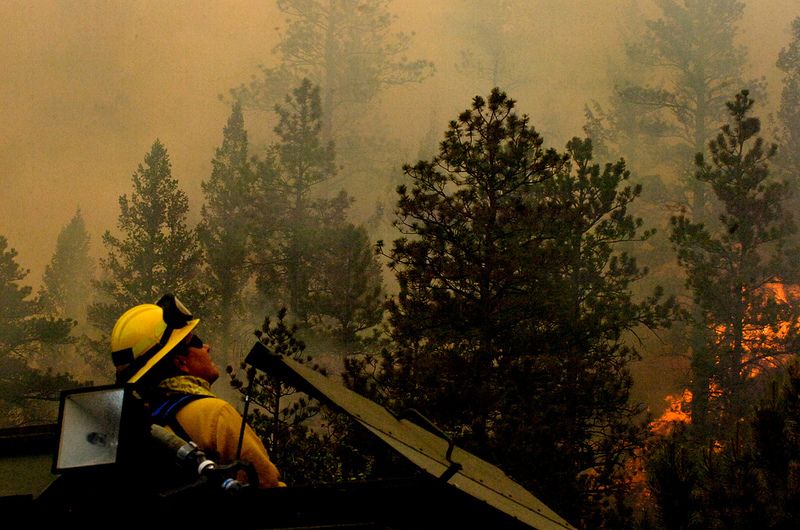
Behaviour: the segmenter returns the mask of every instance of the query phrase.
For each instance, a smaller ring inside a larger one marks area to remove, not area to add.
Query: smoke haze
[[[235,0],[151,1],[5,0],[0,3],[0,105],[2,136],[0,151],[0,232],[19,253],[18,263],[32,270],[25,283],[36,286],[52,254],[58,233],[80,207],[91,235],[94,255],[103,255],[101,233],[116,226],[119,196],[130,191],[130,177],[157,137],[169,149],[174,175],[188,195],[195,221],[202,201],[200,182],[209,177],[214,149],[219,145],[230,108],[217,97],[258,74],[258,65],[276,60],[271,53],[285,22],[272,1]],[[561,148],[569,137],[582,134],[583,106],[591,100],[605,100],[614,84],[608,73],[622,49],[623,22],[620,15],[631,3],[647,14],[655,13],[651,2],[623,0],[530,0],[526,12],[502,23],[497,34],[525,35],[515,55],[530,71],[516,71],[514,87],[501,87],[518,101],[518,110],[528,113],[549,144]],[[420,84],[398,86],[385,93],[376,114],[393,137],[402,138],[412,159],[421,138],[433,127],[440,138],[449,120],[468,106],[473,95],[486,95],[491,88],[490,80],[468,79],[456,69],[462,49],[479,44],[477,29],[486,14],[465,10],[476,2],[397,0],[389,6],[398,16],[394,29],[414,34],[409,56],[435,62],[437,74]],[[800,13],[796,0],[750,0],[740,27],[742,43],[747,45],[753,74],[768,79],[771,105],[776,105],[781,77],[774,65],[779,50],[789,43],[789,22]],[[350,189],[358,201],[372,201],[365,189]],[[246,123],[247,130],[270,130],[272,123]]]

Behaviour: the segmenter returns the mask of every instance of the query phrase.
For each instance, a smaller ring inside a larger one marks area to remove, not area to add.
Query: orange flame
[[[774,326],[768,325],[760,326],[750,325],[743,330],[743,342],[740,347],[748,354],[742,361],[741,374],[744,377],[752,379],[763,373],[766,367],[781,363],[781,358],[790,354],[782,352],[783,345],[793,327],[800,325],[800,318],[794,322],[790,321],[783,321]],[[787,304],[800,299],[800,285],[787,285],[779,281],[764,285],[764,291],[770,293],[773,299],[779,304]],[[727,327],[723,324],[716,327],[717,336],[720,342],[724,340]],[[776,355],[765,355],[765,352],[775,351]]]
[[[663,436],[669,435],[676,423],[691,423],[691,414],[688,406],[692,400],[692,392],[685,388],[682,393],[677,395],[668,395],[663,399],[669,404],[664,413],[656,420],[650,423],[650,428],[653,433]]]
[[[742,360],[741,375],[748,378],[754,378],[764,373],[768,366],[773,366],[780,363],[782,358],[792,354],[782,352],[782,345],[794,326],[800,327],[800,318],[795,322],[787,321],[781,322],[776,326],[752,326],[744,330],[744,342],[742,346],[749,356]],[[653,433],[660,435],[668,435],[676,423],[691,423],[691,414],[689,407],[693,396],[690,390],[684,389],[682,393],[675,395],[667,395],[664,399],[667,403],[667,408],[659,418],[650,423],[650,428]],[[800,299],[800,285],[787,285],[779,281],[764,285],[765,291],[770,292],[775,301],[780,304],[788,304]],[[713,399],[721,396],[723,390],[713,381],[709,386],[709,398]],[[727,327],[719,324],[716,328],[719,341],[723,340]],[[761,355],[753,354],[751,345],[756,345]],[[776,351],[775,355],[764,355],[764,352]]]

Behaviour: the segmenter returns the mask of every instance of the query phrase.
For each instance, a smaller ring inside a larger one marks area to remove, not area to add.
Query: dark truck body
[[[468,528],[523,530],[572,530],[571,525],[496,467],[456,446],[421,416],[412,414],[397,415],[315,371],[293,360],[272,354],[257,342],[246,360],[248,364],[279,378],[333,408],[348,415],[412,464],[413,472],[407,477],[365,481],[306,485],[261,490],[246,488],[232,494],[199,482],[166,495],[153,493],[145,473],[136,475],[114,466],[80,470],[51,476],[55,479],[39,494],[8,495],[0,499],[0,506],[6,514],[16,513],[27,521],[48,524],[151,524],[155,529],[168,524],[193,524],[202,527],[228,526],[237,528],[296,529],[344,528],[408,530],[415,529]],[[57,443],[57,431],[50,427],[42,429],[26,443],[17,444],[17,453],[26,447],[52,453]]]

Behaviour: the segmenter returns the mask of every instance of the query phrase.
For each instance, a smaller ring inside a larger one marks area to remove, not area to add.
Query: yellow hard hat
[[[128,383],[136,382],[180,343],[199,324],[199,319],[194,319],[182,303],[173,294],[166,294],[155,304],[140,304],[126,311],[117,321],[112,331],[111,338],[112,359],[117,370],[118,379],[125,378]]]

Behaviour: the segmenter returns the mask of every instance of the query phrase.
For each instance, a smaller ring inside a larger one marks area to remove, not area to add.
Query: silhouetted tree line
[[[610,108],[587,111],[586,138],[572,138],[562,151],[550,147],[510,97],[497,87],[451,121],[435,155],[403,167],[405,179],[394,195],[396,240],[373,242],[368,229],[347,220],[353,198],[326,185],[338,174],[336,131],[354,102],[367,102],[384,85],[423,79],[433,66],[426,62],[391,61],[407,37],[385,48],[375,64],[356,61],[346,34],[386,38],[385,2],[362,2],[361,12],[380,22],[367,34],[346,9],[312,1],[307,12],[296,2],[278,2],[294,20],[279,48],[282,64],[238,91],[206,181],[199,225],[188,226],[188,199],[173,174],[167,148],[157,139],[132,175],[132,190],[120,197],[117,229],[102,235],[106,254],[96,268],[89,256],[89,240],[80,210],[62,231],[36,297],[5,238],[0,237],[0,404],[10,425],[46,419],[57,390],[103,378],[107,365],[107,334],[123,309],[174,291],[203,319],[204,333],[233,366],[255,338],[274,351],[315,365],[321,347],[337,350],[345,383],[395,411],[416,408],[465,448],[494,463],[579,528],[794,528],[800,498],[800,369],[797,365],[798,316],[797,231],[791,216],[799,168],[796,157],[800,110],[800,18],[792,23],[793,38],[776,63],[785,74],[775,145],[764,140],[752,107],[764,88],[741,77],[745,51],[735,45],[735,26],[744,4],[734,1],[656,1],[661,13],[629,48],[631,61],[667,69],[673,83],[670,91],[643,78],[626,80],[615,89]],[[399,463],[376,448],[351,424],[266,374],[230,367],[231,386],[243,392],[255,388],[252,420],[291,484],[370,478],[394,472]],[[674,424],[665,435],[653,432],[645,406],[631,400],[631,363],[647,353],[643,336],[669,329],[674,350],[688,359],[691,422]],[[241,109],[274,105],[274,140],[264,149],[252,149]],[[386,298],[379,259],[386,259],[398,290]],[[294,60],[311,47],[326,51],[305,64]],[[286,87],[283,101],[270,100],[277,82]],[[489,56],[498,65],[507,47],[500,47]],[[348,85],[357,74],[370,83]]]

